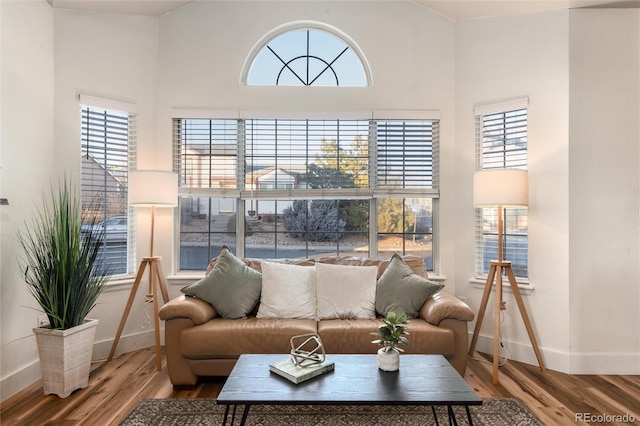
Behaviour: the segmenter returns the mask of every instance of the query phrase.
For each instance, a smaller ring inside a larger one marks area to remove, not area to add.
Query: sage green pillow
[[[227,246],[223,246],[213,269],[202,279],[190,285],[181,288],[181,292],[186,295],[199,298],[211,304],[222,317],[232,319],[245,318],[254,308],[260,299],[261,291],[261,273],[247,266],[244,262],[233,255]]]
[[[430,280],[414,273],[410,266],[406,264],[399,254],[394,254],[392,257],[388,266],[377,281],[376,292],[376,312],[381,315],[385,316],[390,311],[406,313],[408,318],[415,318],[419,316],[420,309],[428,298],[442,289],[444,285]]]

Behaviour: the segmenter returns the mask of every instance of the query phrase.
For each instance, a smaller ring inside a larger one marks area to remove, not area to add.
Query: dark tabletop
[[[481,405],[482,401],[442,355],[417,355],[401,354],[400,359],[400,370],[396,372],[384,372],[377,368],[377,355],[343,355],[327,354],[327,360],[335,361],[335,370],[301,383],[295,384],[269,371],[269,363],[287,358],[286,353],[278,355],[241,355],[218,396],[218,403],[224,405],[247,404],[347,404],[432,405]]]

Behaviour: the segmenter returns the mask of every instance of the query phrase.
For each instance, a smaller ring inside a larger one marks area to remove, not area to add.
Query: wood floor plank
[[[207,378],[190,391],[174,391],[170,382],[163,357],[163,368],[159,373],[155,368],[155,351],[153,347],[121,355],[108,362],[93,363],[89,387],[75,392],[67,398],[62,399],[54,395],[44,396],[41,383],[36,383],[4,402],[0,406],[0,423],[4,426],[46,425],[79,426],[117,426],[142,399],[167,398],[216,398],[224,382],[223,378]],[[491,356],[486,354],[475,354],[469,361],[465,379],[481,398],[518,398],[543,421],[551,426],[576,425],[576,413],[619,415],[630,414],[635,416],[635,424],[640,426],[640,376],[570,375],[549,370],[543,373],[537,366],[511,361],[500,367],[499,384],[493,386]],[[610,422],[606,425],[616,425]]]

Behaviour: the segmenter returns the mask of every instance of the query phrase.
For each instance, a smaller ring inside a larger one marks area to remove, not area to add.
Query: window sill
[[[109,280],[104,289],[105,292],[118,291],[122,290],[123,287],[131,287],[135,280],[135,275],[127,275],[125,276],[119,276],[116,278]]]
[[[527,282],[518,282],[517,286],[520,291],[521,295],[530,295],[535,291],[535,287],[531,284]],[[478,278],[473,278],[469,280],[469,281],[472,286],[478,289],[484,289],[486,283],[486,279]],[[503,291],[509,293],[513,293],[510,284],[506,278],[507,277],[503,277]],[[492,291],[495,291],[495,282],[492,287]]]
[[[202,279],[205,275],[204,270],[201,274],[190,272],[183,274],[176,274],[168,276],[166,280],[169,285],[176,285],[182,286],[186,285],[191,284]]]
[[[446,276],[433,273],[430,273],[428,270],[427,273],[428,279],[432,281],[444,283],[446,280]]]

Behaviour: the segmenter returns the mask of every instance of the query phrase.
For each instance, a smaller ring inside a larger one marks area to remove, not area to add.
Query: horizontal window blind
[[[527,169],[528,132],[528,109],[522,108],[506,111],[498,111],[486,105],[482,110],[487,113],[476,115],[476,170],[512,168]],[[517,277],[524,278],[528,277],[528,229],[526,208],[503,208],[503,255],[505,260],[511,261],[514,273]],[[475,255],[476,273],[480,275],[487,274],[490,266],[490,261],[498,259],[498,248],[497,209],[493,208],[476,209],[476,236]]]
[[[500,112],[476,117],[476,125],[477,133],[476,138],[478,145],[477,150],[478,156],[478,169],[513,168],[527,168],[527,136],[528,114],[526,109],[521,109],[510,111]]]
[[[130,210],[128,204],[128,170],[135,167],[136,159],[135,153],[136,125],[135,113],[106,109],[81,104],[81,188],[83,215],[97,215],[100,226],[106,227],[103,255],[113,274],[124,274],[133,269],[135,256],[135,243],[132,221],[128,221]]]
[[[369,187],[369,159],[368,142],[369,122],[365,120],[302,120],[280,119],[246,119],[245,124],[245,162],[245,188],[251,190],[272,189],[276,190],[289,189],[365,188]]]
[[[178,173],[180,186],[187,188],[238,188],[237,180],[238,158],[238,142],[239,138],[238,121],[221,119],[210,120],[204,119],[177,119],[173,121],[174,155],[174,171]]]
[[[381,188],[393,187],[398,188],[438,188],[437,153],[438,127],[437,122],[424,121],[378,120],[376,124],[377,156],[376,187]]]

